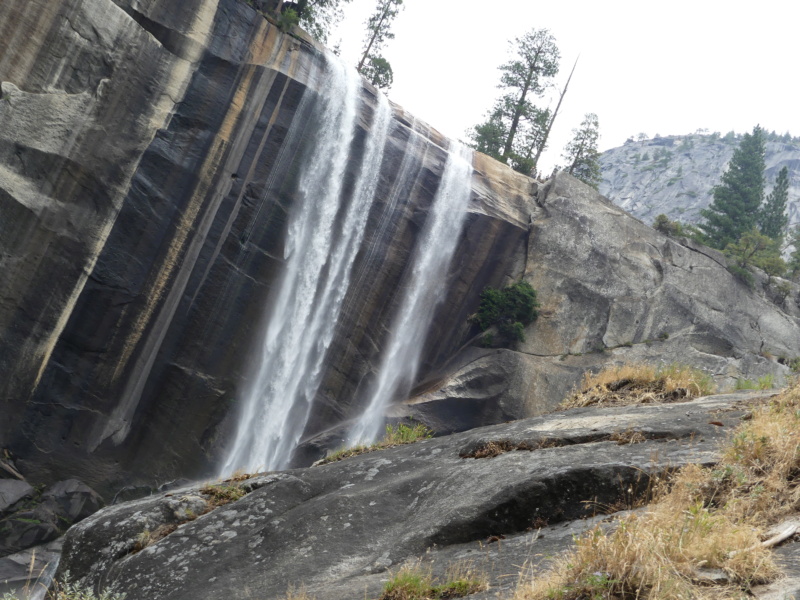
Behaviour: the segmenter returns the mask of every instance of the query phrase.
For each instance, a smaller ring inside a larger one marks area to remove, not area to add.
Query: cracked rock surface
[[[91,584],[112,582],[132,600],[225,598],[281,598],[289,585],[304,585],[312,597],[336,600],[378,596],[390,569],[417,558],[433,563],[436,574],[455,561],[468,560],[488,574],[492,588],[483,598],[512,587],[521,566],[528,559],[550,555],[568,546],[572,538],[606,512],[623,509],[647,486],[648,476],[692,462],[711,465],[716,459],[718,445],[754,402],[762,401],[770,393],[752,392],[707,397],[683,403],[607,408],[584,408],[479,429],[367,454],[323,466],[260,475],[242,483],[248,492],[243,498],[188,521],[179,515],[201,492],[191,487],[106,508],[71,528],[67,535],[60,570]],[[535,449],[512,450],[490,458],[462,458],[483,443],[502,440]],[[143,533],[170,523],[179,525],[169,534],[138,552],[135,545]],[[610,439],[617,433],[633,430],[641,432],[640,443],[619,443]]]

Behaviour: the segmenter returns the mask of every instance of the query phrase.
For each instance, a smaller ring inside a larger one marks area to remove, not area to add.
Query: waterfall
[[[349,444],[373,442],[380,432],[385,408],[394,397],[408,392],[416,376],[421,352],[435,308],[443,298],[446,288],[446,276],[461,230],[471,189],[470,185],[472,169],[471,151],[460,146],[458,152],[450,151],[441,181],[413,257],[413,266],[405,284],[406,290],[392,323],[390,337],[381,357],[379,371],[367,407],[349,434]]]
[[[387,99],[380,93],[372,124],[365,143],[363,163],[350,194],[345,193],[345,173],[357,125],[360,78],[352,69],[347,69],[336,60],[329,60],[319,90],[318,108],[319,126],[311,155],[305,162],[298,186],[297,200],[288,225],[284,269],[267,319],[255,371],[242,397],[237,432],[221,472],[224,476],[238,469],[250,471],[280,469],[286,467],[307,423],[312,402],[319,386],[326,352],[331,343],[351,275],[353,264],[364,235],[367,218],[377,185],[391,118],[391,110]]]

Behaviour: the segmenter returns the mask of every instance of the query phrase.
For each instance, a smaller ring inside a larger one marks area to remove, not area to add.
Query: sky
[[[394,69],[394,84],[388,94],[389,98],[449,137],[465,140],[467,129],[482,121],[500,93],[498,67],[512,57],[509,41],[533,29],[548,28],[554,36],[561,52],[561,69],[554,82],[561,89],[575,60],[580,57],[540,167],[545,173],[561,162],[563,148],[586,113],[593,112],[600,118],[600,151],[622,145],[629,136],[681,135],[701,130],[744,133],[759,124],[766,129],[800,136],[800,35],[800,3],[790,0],[764,0],[754,3],[708,0],[653,2],[613,0],[548,0],[505,0],[501,3],[473,0],[404,0],[405,8],[394,22],[395,39],[388,42],[383,53]],[[358,60],[365,33],[364,23],[378,0],[353,0],[345,6],[345,19],[328,40],[333,43],[341,39],[342,58],[354,65]],[[554,107],[557,97],[541,99],[537,104]]]

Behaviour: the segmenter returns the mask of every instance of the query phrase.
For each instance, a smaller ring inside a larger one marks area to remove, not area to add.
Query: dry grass
[[[294,586],[290,586],[283,600],[316,600],[315,597],[309,595],[305,588],[306,587],[295,588]]]
[[[670,365],[658,367],[642,363],[634,363],[609,367],[595,374],[586,372],[580,390],[573,393],[561,403],[560,408],[571,408],[595,405],[621,405],[679,401],[713,393],[715,388],[712,377],[697,369],[683,365]]]
[[[492,458],[508,452],[520,450],[531,451],[535,450],[541,447],[541,446],[531,444],[525,441],[518,443],[513,442],[509,440],[492,440],[478,445],[474,450],[460,455],[461,458],[473,458],[477,459],[486,458]]]
[[[404,566],[389,579],[379,600],[446,600],[464,597],[488,589],[487,577],[482,573],[475,571],[472,565],[468,563],[457,563],[448,567],[444,583],[438,583],[434,578],[429,567],[423,567],[419,562]]]
[[[557,559],[550,570],[537,578],[522,576],[513,600],[623,600],[744,598],[751,585],[774,578],[778,572],[768,548],[762,545],[765,527],[800,510],[800,385],[796,384],[770,403],[755,410],[752,419],[742,424],[724,450],[722,461],[714,469],[692,465],[680,470],[669,485],[664,484],[655,501],[646,512],[621,519],[610,533],[598,527],[577,541],[574,550]],[[719,569],[726,575],[727,582],[715,584],[703,579],[702,569]]]
[[[646,441],[645,435],[640,431],[629,428],[623,431],[612,433],[609,439],[615,442],[619,445],[628,445],[640,443]]]
[[[433,432],[422,424],[412,426],[400,424],[396,426],[387,425],[385,431],[384,437],[378,442],[369,446],[365,445],[358,445],[337,450],[317,462],[312,466],[317,466],[339,461],[344,459],[363,454],[396,446],[407,444],[432,437]]]
[[[152,545],[171,534],[178,528],[178,524],[172,523],[168,524],[163,524],[152,531],[146,529],[139,534],[133,548],[132,553],[138,552]]]

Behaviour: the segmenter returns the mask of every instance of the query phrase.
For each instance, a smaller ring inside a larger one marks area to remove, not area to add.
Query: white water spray
[[[439,187],[433,202],[413,258],[413,268],[406,283],[406,291],[392,325],[388,343],[383,351],[375,384],[367,408],[350,432],[348,443],[352,444],[374,442],[380,432],[385,408],[397,394],[407,392],[416,377],[420,356],[435,308],[443,298],[446,288],[445,279],[462,227],[471,190],[472,152],[460,146],[458,152],[450,152]]]
[[[377,185],[391,116],[388,100],[380,94],[364,150],[364,159],[351,196],[343,194],[346,169],[356,128],[358,95],[361,83],[355,72],[331,59],[321,85],[318,140],[301,176],[296,205],[288,227],[284,270],[268,320],[255,374],[244,393],[236,437],[221,471],[225,476],[238,469],[249,471],[282,469],[286,467],[307,423],[312,402],[320,384],[324,359],[331,342],[349,283],[353,264],[364,235],[365,226]]]

